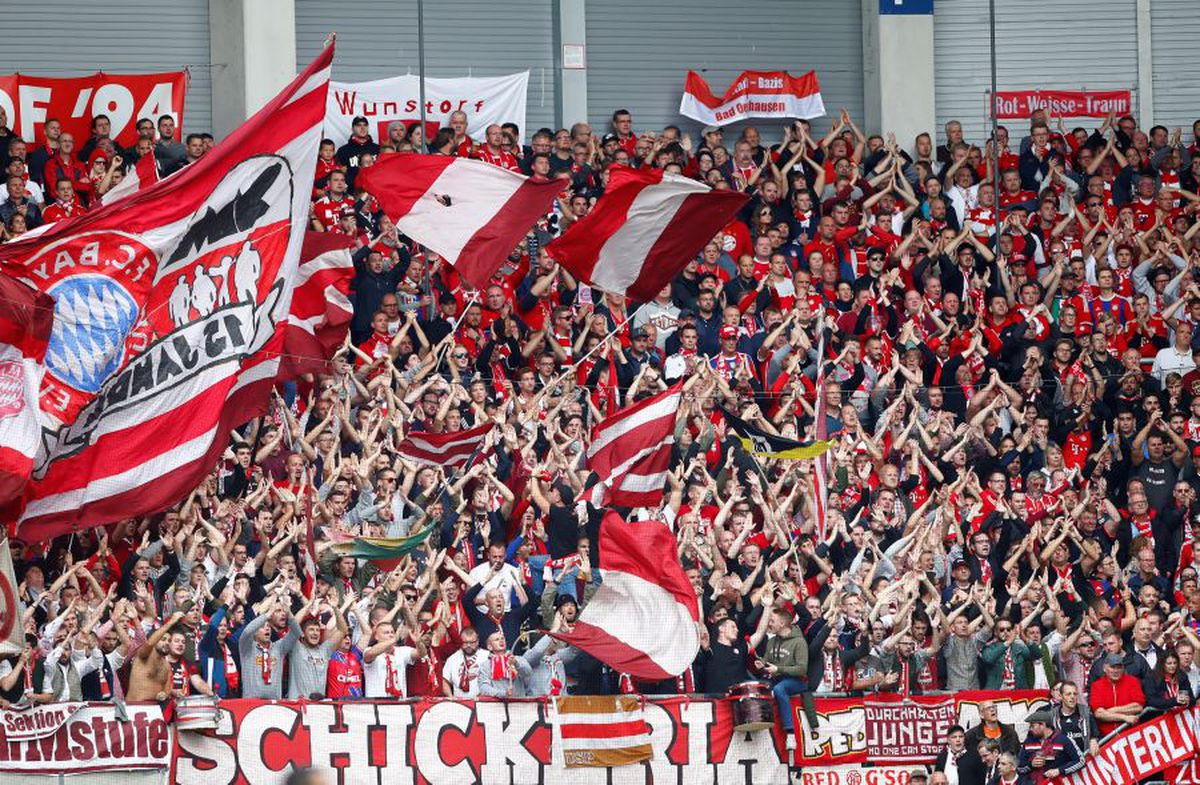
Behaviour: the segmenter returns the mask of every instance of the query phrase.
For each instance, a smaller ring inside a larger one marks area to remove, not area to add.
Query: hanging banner
[[[509,122],[516,123],[524,137],[529,71],[498,77],[431,78],[425,80],[427,138],[431,140],[438,129],[448,125],[452,112],[461,111],[467,115],[467,132],[473,139],[483,140],[487,125]],[[420,78],[414,74],[358,83],[330,82],[324,135],[340,146],[350,138],[353,118],[361,115],[369,120],[371,137],[381,143],[388,138],[388,126],[397,119],[409,126],[420,123]]]
[[[1028,119],[1035,110],[1042,110],[1052,117],[1106,117],[1111,113],[1122,115],[1132,112],[1131,90],[1113,90],[1101,91],[1083,90],[1077,91],[1055,90],[1013,90],[1015,91],[996,91],[996,115],[998,119]]]
[[[1174,711],[1129,729],[1109,741],[1093,756],[1089,756],[1083,769],[1059,781],[1065,785],[1130,785],[1200,755],[1197,722],[1200,717],[1200,709],[1192,708]]]
[[[350,703],[267,702],[244,700],[221,701],[219,727],[214,731],[180,731],[172,782],[181,785],[280,785],[295,768],[309,766],[334,772],[332,781],[348,783],[402,782],[414,785],[485,782],[500,785],[579,785],[586,782],[626,785],[705,782],[714,785],[786,785],[790,779],[782,755],[785,741],[779,730],[742,733],[733,731],[732,700],[647,699],[643,715],[649,727],[650,761],[600,770],[569,769],[551,761],[551,729],[548,709],[542,700],[472,701],[422,699],[404,703],[362,701]]]
[[[22,772],[32,774],[74,774],[88,772],[168,768],[172,759],[172,732],[158,704],[129,704],[125,707],[127,718],[118,718],[112,704],[61,704],[42,707],[37,716],[48,725],[42,729],[26,727],[25,723],[9,724],[14,715],[24,715],[26,719],[33,717],[32,710],[24,712],[5,711],[0,730],[0,772]],[[61,722],[54,726],[56,711],[62,712]]]
[[[62,78],[31,76],[26,74],[0,75],[0,107],[6,114],[9,127],[27,143],[44,144],[44,123],[51,119],[60,120],[63,132],[74,135],[78,151],[90,137],[92,119],[99,114],[107,116],[111,125],[110,136],[121,146],[132,146],[137,139],[136,122],[143,117],[156,122],[161,115],[171,115],[182,130],[188,78],[187,71],[148,74],[114,74],[100,73],[79,77]],[[177,130],[176,141],[184,135]]]
[[[847,765],[827,767],[806,767],[801,770],[797,781],[799,785],[908,785],[914,769],[910,766],[873,766]]]
[[[36,706],[28,706],[23,709],[10,709],[0,712],[0,723],[4,728],[5,740],[9,743],[23,742],[52,735],[77,712],[86,706],[82,703],[55,703]]]
[[[815,70],[799,76],[793,76],[785,71],[746,71],[739,75],[721,97],[714,95],[705,79],[694,71],[688,71],[679,111],[681,115],[709,125],[725,125],[749,118],[787,118],[810,119],[824,115],[825,111]]]
[[[903,764],[932,763],[944,744],[947,729],[957,721],[957,715],[954,697],[924,696],[912,696],[906,699],[899,695],[880,694],[867,697],[864,701],[867,753],[867,761],[872,763]]]
[[[846,698],[814,698],[818,723],[815,736],[797,701],[793,705],[797,747],[797,766],[820,766],[860,765],[876,761],[893,764],[910,761],[931,762],[939,750],[945,727],[955,723],[967,728],[980,724],[979,703],[989,701],[996,706],[999,722],[1012,725],[1021,739],[1029,729],[1024,717],[1047,705],[1046,691],[1017,690],[1000,692],[986,691],[964,691],[952,696],[914,696],[910,699],[916,707],[900,704],[900,696],[882,695]]]

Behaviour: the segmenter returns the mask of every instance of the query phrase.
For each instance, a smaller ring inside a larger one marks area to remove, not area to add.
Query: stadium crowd
[[[434,135],[427,149],[563,181],[563,195],[484,291],[470,291],[440,257],[407,241],[354,179],[381,156],[423,148],[422,128],[396,123],[378,140],[361,117],[346,144],[322,143],[313,193],[312,229],[346,234],[356,242],[352,334],[325,374],[279,390],[265,415],[232,434],[227,455],[194,492],[166,512],[82,530],[48,544],[12,539],[28,650],[0,663],[2,703],[219,696],[332,699],[618,693],[718,693],[752,679],[770,684],[781,708],[824,693],[1041,689],[1054,697],[1023,744],[985,703],[982,726],[952,729],[934,775],[953,785],[1068,772],[1112,729],[1193,701],[1200,688],[1200,519],[1194,458],[1200,454],[1200,121],[1185,134],[1120,116],[1075,129],[1039,114],[989,140],[966,140],[957,122],[904,148],[892,135],[866,135],[843,110],[822,138],[798,121],[772,146],[751,126],[734,139],[711,127],[695,140],[674,127],[636,133],[629,112],[615,111],[611,128],[540,129],[522,146],[516,126],[492,126],[477,144],[460,113]],[[585,457],[591,425],[679,380],[684,386],[671,471],[660,508],[621,512],[669,524],[702,607],[701,651],[690,670],[670,682],[640,683],[544,633],[570,629],[598,587],[598,521]],[[585,286],[545,255],[545,244],[589,213],[615,164],[660,168],[751,195],[749,203],[652,302],[639,305]],[[0,208],[6,237],[87,208],[140,156],[154,150],[162,173],[203,157],[212,139],[192,134],[180,145],[171,119],[140,121],[137,145],[120,150],[101,116],[82,145],[47,123],[48,146],[30,150],[0,119],[8,193]],[[826,488],[817,483],[813,460],[751,455],[732,434],[722,409],[779,438],[829,441]],[[401,447],[411,434],[465,431],[485,423],[494,426],[461,470],[417,462]],[[339,556],[339,545],[362,537],[412,538],[405,554],[388,560]]]

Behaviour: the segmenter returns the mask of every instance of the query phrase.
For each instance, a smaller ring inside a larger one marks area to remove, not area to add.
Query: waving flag
[[[353,240],[345,235],[329,232],[307,231],[304,238],[291,306],[285,325],[283,354],[278,375],[279,379],[289,379],[305,373],[321,373],[346,336],[353,314],[349,293],[354,274],[352,254]]]
[[[444,156],[404,153],[382,157],[376,164],[359,172],[355,184],[373,195],[401,232],[447,259],[470,285],[483,289],[499,267],[540,217],[548,212],[562,189],[562,181],[533,179],[478,160]]]
[[[229,430],[261,412],[278,374],[307,217],[333,51],[329,46],[296,80],[209,153],[174,176],[96,210],[56,223],[40,235],[0,246],[0,268],[51,295],[56,302],[41,391],[41,408],[49,422],[43,432],[44,455],[27,490],[20,532],[32,540],[166,508],[198,484],[223,450]]]
[[[703,183],[658,169],[635,169],[614,164],[606,190],[592,211],[545,247],[548,254],[563,265],[573,276],[605,291],[630,297],[637,301],[648,302],[683,269],[747,202],[748,195],[733,191],[714,191]]]
[[[137,160],[134,165],[125,172],[122,180],[102,195],[100,199],[102,204],[107,205],[152,186],[159,181],[157,163],[153,150]]]
[[[436,521],[431,521],[426,527],[405,537],[395,538],[355,537],[333,544],[332,549],[339,557],[347,556],[372,562],[382,570],[392,570],[407,555],[421,546],[438,525]]]
[[[824,115],[825,111],[815,71],[810,71],[800,76],[793,76],[785,71],[745,71],[737,77],[721,97],[714,95],[705,79],[694,71],[688,71],[680,107],[680,114],[710,125],[724,125],[748,118],[793,118],[810,119]]]
[[[599,552],[602,584],[592,599],[585,607],[571,633],[549,633],[587,652],[615,670],[640,679],[656,681],[677,676],[691,665],[699,650],[698,632],[699,612],[696,594],[679,561],[675,536],[663,523],[657,521],[625,522],[617,512],[609,511],[601,522]]]
[[[662,500],[674,437],[675,420],[682,398],[682,385],[675,385],[667,390],[619,411],[595,426],[587,453],[587,465],[599,477],[599,486],[608,488],[607,504],[632,507],[656,505]]]
[[[782,459],[798,459],[813,458],[823,454],[831,447],[827,441],[810,441],[804,442],[772,434],[744,420],[725,409],[720,410],[733,433],[748,452],[755,456]]]
[[[40,440],[40,426],[38,418],[38,389],[41,377],[40,365],[50,333],[54,303],[52,298],[6,275],[0,275],[0,509],[8,508],[20,496],[30,475]]]
[[[442,433],[430,433],[412,430],[398,446],[398,453],[419,463],[431,465],[439,465],[453,469],[463,467],[473,453],[483,445],[485,439],[495,426],[490,421],[471,429]]]

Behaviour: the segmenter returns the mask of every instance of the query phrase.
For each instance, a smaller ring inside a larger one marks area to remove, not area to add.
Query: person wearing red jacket
[[[45,165],[43,172],[43,182],[53,188],[59,181],[64,179],[69,181],[77,194],[81,195],[84,199],[89,198],[93,190],[93,184],[83,164],[78,161],[74,155],[75,141],[73,135],[64,132],[59,139],[59,148],[57,154],[49,159]]]

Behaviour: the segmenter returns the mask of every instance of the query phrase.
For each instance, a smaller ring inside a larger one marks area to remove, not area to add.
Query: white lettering
[[[243,717],[239,728],[237,744],[239,768],[248,782],[264,782],[281,780],[291,773],[294,764],[288,762],[281,770],[270,769],[262,758],[265,747],[263,736],[275,729],[287,737],[293,736],[301,718],[296,710],[282,705],[264,704],[254,708]]]
[[[35,126],[45,122],[47,115],[46,107],[50,103],[51,89],[32,85],[20,85],[18,89],[20,131],[20,135],[29,142],[35,138]]]
[[[448,727],[465,734],[470,727],[473,715],[471,707],[460,703],[441,702],[432,705],[418,720],[414,741],[415,748],[419,750],[438,750],[443,731]],[[439,755],[423,755],[416,761],[419,771],[428,781],[430,785],[470,785],[476,781],[476,776],[468,760],[464,759],[452,766],[446,765]]]
[[[312,765],[319,768],[332,766],[332,756],[344,756],[348,763],[342,774],[348,781],[366,781],[375,778],[377,772],[372,769],[369,742],[369,728],[376,724],[376,707],[370,704],[358,703],[341,703],[340,720],[333,704],[309,704],[304,707],[303,722],[309,731],[310,739],[309,745],[313,755]],[[318,753],[323,759],[318,760]]]
[[[481,771],[481,778],[484,785],[515,785],[534,784],[541,781],[541,765],[537,758],[524,746],[523,741],[539,720],[539,705],[532,703],[502,703],[480,702],[475,705],[476,720],[484,727],[488,753]]]

